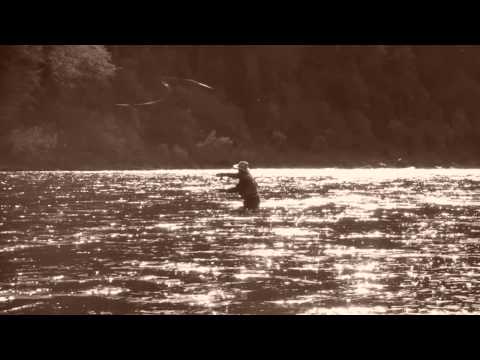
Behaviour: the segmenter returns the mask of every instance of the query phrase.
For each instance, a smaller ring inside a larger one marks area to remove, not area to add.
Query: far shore
[[[314,169],[327,168],[350,169],[356,169],[360,168],[367,169],[379,169],[384,168],[397,169],[408,168],[431,169],[463,169],[480,168],[480,163],[474,162],[463,164],[453,163],[439,164],[417,163],[406,163],[395,163],[351,164],[346,165],[344,164],[286,164],[280,165],[252,164],[252,169],[258,168],[265,169]],[[223,165],[207,165],[201,166],[197,165],[191,166],[172,165],[158,166],[87,166],[89,165],[74,167],[42,166],[0,166],[0,172],[31,171],[137,171],[160,170],[204,170],[227,169],[232,167],[227,164]]]

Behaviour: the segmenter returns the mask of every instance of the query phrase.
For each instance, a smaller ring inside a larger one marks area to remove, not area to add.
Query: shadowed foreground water
[[[296,170],[254,169],[252,173],[259,184],[263,201],[259,213],[243,214],[237,210],[242,202],[234,195],[218,193],[215,189],[233,186],[233,182],[213,177],[217,170],[69,172],[0,172],[0,314],[331,314],[480,313],[480,221],[480,169],[362,169],[344,170],[334,169]]]

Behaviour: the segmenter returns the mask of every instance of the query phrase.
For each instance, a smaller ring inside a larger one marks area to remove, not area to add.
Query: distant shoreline
[[[26,167],[0,166],[0,172],[44,171],[144,171],[167,170],[212,170],[229,169],[231,166],[162,166],[154,167],[150,166],[136,167],[127,166],[121,167],[115,166],[107,167],[91,166],[84,166],[72,168],[54,167],[47,167],[43,166],[35,167]],[[337,165],[339,164],[311,165],[301,164],[296,166],[288,165],[279,166],[273,165],[268,166],[263,164],[256,166],[252,166],[252,170],[259,169],[326,169],[330,168],[339,169],[402,169],[410,168],[423,169],[469,169],[480,168],[480,163],[473,164],[447,164],[439,165],[417,164],[408,164],[396,165],[392,164],[380,165],[375,164],[367,165],[357,164],[359,165]]]

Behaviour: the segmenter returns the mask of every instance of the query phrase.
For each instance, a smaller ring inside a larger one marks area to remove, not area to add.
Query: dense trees
[[[379,163],[423,165],[478,165],[480,129],[480,47],[461,46],[136,46],[0,46],[0,166],[7,168],[90,168],[186,166],[223,166],[243,157],[258,166],[301,165],[375,165]]]

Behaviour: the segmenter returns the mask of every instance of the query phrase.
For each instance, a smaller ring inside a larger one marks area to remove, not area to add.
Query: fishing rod
[[[175,82],[182,82],[185,84],[192,84],[205,89],[212,90],[216,90],[212,86],[189,78],[181,78],[169,76],[165,76],[161,78],[160,82],[167,91],[167,95],[162,98],[148,101],[144,102],[131,104],[127,103],[118,103],[114,106],[124,107],[148,106],[163,102],[173,93],[172,87],[172,83],[174,85]]]

